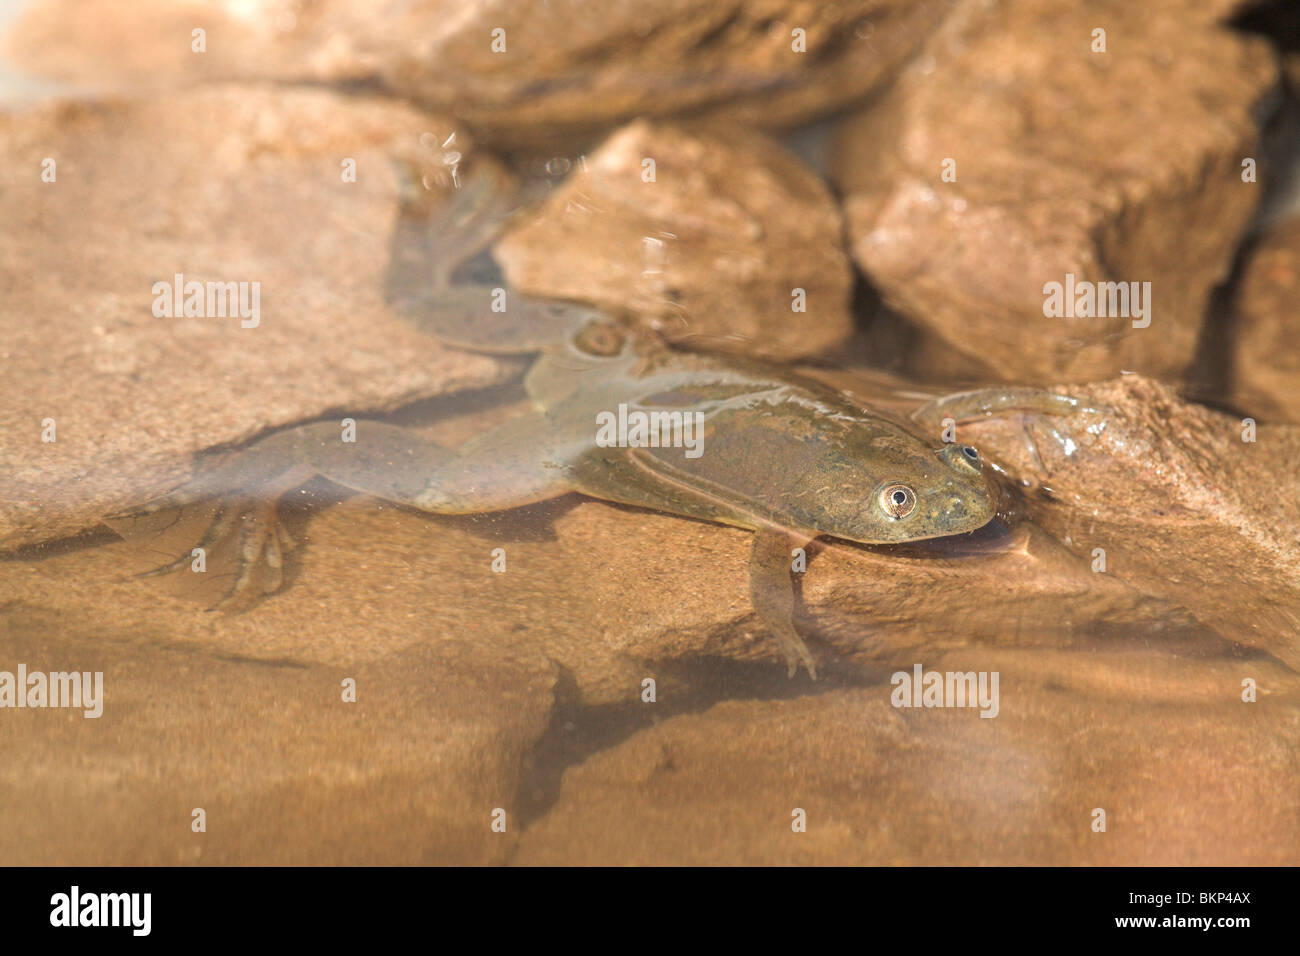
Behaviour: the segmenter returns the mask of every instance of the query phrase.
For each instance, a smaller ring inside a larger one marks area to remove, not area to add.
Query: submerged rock
[[[534,212],[500,239],[494,251],[513,286],[533,295],[581,301],[648,319],[672,342],[703,348],[734,350],[781,360],[809,356],[842,342],[851,332],[851,270],[841,247],[842,218],[823,182],[777,144],[754,133],[638,121],[615,133]]]
[[[0,549],[71,535],[180,481],[188,472],[192,453],[220,444],[242,442],[269,428],[339,409],[380,410],[421,398],[501,381],[512,365],[444,348],[407,326],[385,307],[382,289],[402,179],[394,159],[425,165],[430,186],[451,181],[443,144],[457,131],[448,121],[387,101],[238,85],[211,87],[139,100],[53,103],[0,116],[0,314],[0,394]]]
[[[1272,654],[1293,667],[1300,666],[1300,500],[1295,493],[1295,462],[1300,459],[1300,428],[1287,425],[1255,426],[1230,415],[1179,400],[1168,388],[1138,375],[1068,390],[1094,409],[1066,417],[1029,414],[961,424],[958,439],[975,445],[1032,490],[1024,500],[1030,518],[1095,569],[1098,577],[1113,576],[1142,593],[1157,596],[1187,609],[1225,638]]]
[[[1007,521],[1026,510],[1036,522],[912,548],[865,548],[827,540],[814,548],[802,585],[806,629],[823,678],[788,680],[776,646],[755,619],[746,588],[748,532],[573,497],[500,514],[449,518],[394,509],[360,497],[305,515],[292,506],[323,493],[294,494],[283,511],[299,546],[288,558],[285,589],[240,614],[205,614],[129,573],[165,561],[194,538],[60,548],[38,560],[9,558],[0,574],[0,606],[7,608],[9,660],[54,661],[97,645],[116,700],[140,704],[95,752],[114,754],[113,777],[70,783],[61,769],[95,729],[70,737],[27,734],[15,745],[19,820],[36,820],[50,806],[85,811],[115,785],[105,816],[213,804],[224,827],[200,859],[225,862],[324,862],[332,852],[353,862],[715,862],[1292,863],[1296,844],[1276,821],[1294,820],[1297,688],[1287,653],[1296,629],[1278,630],[1263,616],[1294,598],[1294,502],[1280,501],[1279,469],[1295,458],[1294,429],[1265,427],[1239,460],[1220,433],[1228,417],[1189,405],[1144,379],[1092,386],[1087,398],[1111,409],[1100,432],[1095,418],[1004,420],[960,425],[961,438],[1053,493],[1012,498]],[[919,664],[928,670],[999,672],[999,716],[983,720],[975,709],[893,709],[887,675]],[[229,731],[205,743],[169,786],[127,758],[162,754],[169,736],[157,728],[201,725]],[[511,414],[506,406],[434,423],[427,433],[449,448]],[[128,833],[140,862],[163,862],[193,847],[156,827]],[[378,709],[365,728],[333,709],[342,677],[358,676],[358,700]],[[248,766],[223,742],[252,734],[262,753],[293,749],[274,772]],[[101,861],[118,849],[107,829],[83,851],[56,839],[60,861]],[[318,821],[334,816],[357,841],[341,848],[320,842]],[[296,847],[271,838],[292,812],[308,807]],[[484,824],[497,806],[512,820],[508,834],[489,836]],[[244,687],[237,714],[211,695],[234,684]],[[794,807],[810,814],[806,835],[789,830]],[[1050,475],[1037,479],[1026,424]],[[1108,812],[1109,834],[1091,832],[1096,807]],[[1245,678],[1258,683],[1258,704],[1240,700]],[[1094,546],[1107,548],[1106,571],[1093,571]],[[1248,500],[1252,487],[1278,492],[1266,501]],[[36,647],[58,631],[57,654]],[[645,702],[645,680],[655,679],[656,702]]]
[[[1300,354],[1295,347],[1300,340],[1300,220],[1293,219],[1266,234],[1252,251],[1239,287],[1232,328],[1231,401],[1244,411],[1266,421],[1282,421],[1300,424]]]
[[[452,109],[483,136],[514,140],[532,135],[548,138],[643,116],[662,116],[707,108],[759,126],[795,125],[861,97],[889,80],[951,6],[950,0],[857,0],[834,4],[795,0],[680,0],[648,5],[630,0],[590,4],[523,4],[508,11],[490,1],[461,6],[453,20],[440,2],[409,6],[407,16],[380,23],[372,39],[387,52],[380,74],[395,91],[442,109]],[[493,50],[492,30],[501,28],[504,53]]]
[[[8,52],[22,68],[76,82],[174,83],[223,76],[322,81],[378,79],[398,94],[454,114],[476,131],[498,140],[553,139],[646,115],[655,116],[708,109],[759,125],[796,125],[860,97],[889,80],[951,6],[951,0],[856,0],[831,5],[803,0],[672,0],[647,5],[633,0],[507,4],[489,0],[426,0],[358,5],[332,0],[304,4],[287,0],[143,0],[127,8],[107,0],[43,0],[26,12],[7,42]],[[206,30],[206,52],[191,51],[193,29]]]
[[[85,719],[80,711],[6,710],[0,725],[5,812],[0,823],[0,855],[15,865],[101,866],[202,864],[357,865],[473,865],[504,862],[517,838],[516,794],[530,771],[528,760],[550,721],[556,673],[544,657],[502,656],[482,643],[433,650],[412,643],[383,652],[359,627],[331,665],[267,656],[247,646],[185,646],[157,616],[132,619],[131,608],[63,605],[54,608],[10,604],[0,619],[0,656],[11,673],[20,661],[31,672],[76,670],[103,673],[102,716]],[[492,832],[495,809],[505,810],[506,832]],[[191,831],[195,808],[204,810],[205,832]],[[351,679],[354,703],[343,699]]]
[[[1157,650],[1118,654],[973,651],[916,659],[927,670],[998,673],[1000,708],[991,720],[972,708],[894,708],[888,673],[871,686],[783,700],[731,700],[697,713],[669,716],[567,769],[555,805],[524,834],[514,860],[520,864],[646,865],[723,864],[954,865],[1294,865],[1300,858],[1300,798],[1292,784],[1300,741],[1300,690],[1294,673],[1273,662],[1175,659]],[[1263,690],[1256,704],[1242,702],[1240,681],[1252,675]],[[1104,833],[1093,828],[1104,810]]]
[[[1062,0],[1017,0],[995,5],[967,0],[948,18],[892,89],[869,110],[846,124],[832,164],[843,191],[853,256],[886,301],[970,361],[989,378],[1044,384],[1098,379],[1130,370],[1149,375],[1179,375],[1192,359],[1209,293],[1229,270],[1236,243],[1258,199],[1260,185],[1243,181],[1242,160],[1256,155],[1258,109],[1277,81],[1277,63],[1264,39],[1233,33],[1217,23],[1235,4],[1174,0],[1138,7],[1116,0],[1083,6]],[[1074,303],[1049,303],[1049,282]],[[1123,290],[1095,286],[1123,282]]]
[[[5,58],[21,70],[54,80],[90,87],[178,88],[197,81],[242,78],[336,82],[362,79],[373,74],[378,64],[358,46],[358,28],[364,24],[355,5],[329,0],[138,0],[126,6],[113,0],[38,0],[27,5],[0,41]]]

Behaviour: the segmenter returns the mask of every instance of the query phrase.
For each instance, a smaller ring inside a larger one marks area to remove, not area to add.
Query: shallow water
[[[820,669],[793,677],[749,603],[750,532],[572,494],[491,514],[439,515],[398,507],[306,475],[278,501],[286,533],[281,587],[232,611],[206,611],[237,578],[238,534],[212,548],[203,575],[134,576],[189,551],[214,512],[211,504],[67,533],[90,485],[118,511],[139,505],[187,476],[182,448],[226,450],[304,417],[330,421],[362,413],[454,449],[529,409],[524,359],[489,360],[439,351],[437,373],[420,379],[421,347],[378,324],[327,356],[309,318],[282,343],[246,347],[249,379],[203,404],[179,381],[221,361],[209,330],[177,319],[183,361],[128,323],[103,317],[131,290],[80,289],[76,252],[66,274],[90,366],[149,410],[111,436],[78,433],[76,415],[56,410],[66,447],[116,444],[116,473],[83,469],[37,500],[28,541],[0,555],[0,670],[103,674],[102,717],[35,706],[2,713],[0,862],[54,864],[329,863],[774,863],[1295,864],[1300,723],[1294,535],[1296,426],[1268,423],[1254,447],[1223,437],[1240,419],[1209,356],[1192,404],[1148,381],[1080,386],[1099,417],[1065,422],[1026,412],[960,426],[996,472],[997,518],[973,534],[886,546],[820,537],[796,577],[796,618]],[[927,399],[992,382],[917,371],[913,328],[857,278],[854,336],[834,352],[798,363],[800,371],[901,422]],[[356,294],[357,260],[294,263],[312,274],[312,310]],[[966,706],[938,706],[910,681],[919,673],[977,674]],[[152,205],[132,205],[161,259],[178,218],[162,185]],[[61,465],[48,447],[11,466],[12,501]],[[1280,177],[1256,223],[1259,229],[1296,211],[1298,176]],[[335,232],[361,232],[360,250],[388,249],[387,220],[339,217]],[[0,100],[31,102],[50,88],[0,68]],[[815,164],[833,123],[791,136],[791,149]],[[222,431],[222,402],[238,405],[249,382],[266,401]],[[194,245],[183,268],[198,274],[223,253]],[[37,348],[13,328],[5,330],[6,357]],[[251,237],[240,267],[262,269]],[[210,823],[202,835],[190,828],[197,807]],[[325,394],[309,416],[295,400]],[[70,376],[66,393],[93,405]],[[1277,136],[1295,158],[1294,130]],[[5,379],[16,404],[24,383]],[[177,407],[158,400],[174,384]],[[377,289],[359,295],[379,310]]]

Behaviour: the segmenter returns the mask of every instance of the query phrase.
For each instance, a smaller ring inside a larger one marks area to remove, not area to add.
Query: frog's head
[[[841,500],[827,533],[868,544],[905,542],[966,533],[982,527],[994,517],[996,506],[979,452],[971,445],[949,444],[935,450],[921,442],[905,441],[892,444],[873,457],[869,478],[857,485],[865,493],[855,502]]]

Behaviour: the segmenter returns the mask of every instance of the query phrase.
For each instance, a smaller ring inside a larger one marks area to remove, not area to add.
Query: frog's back
[[[838,531],[843,508],[858,508],[874,486],[898,471],[901,460],[914,456],[924,447],[897,425],[851,405],[837,393],[779,369],[753,363],[696,356],[682,356],[604,390],[606,420],[628,428],[617,436],[625,443],[593,443],[587,453],[573,463],[573,481],[579,490],[594,497],[747,528],[772,525],[830,533]],[[659,424],[648,434],[635,435],[637,413]],[[590,411],[595,404],[586,399],[575,404]],[[595,434],[595,414],[586,419]],[[573,406],[556,412],[572,416]]]

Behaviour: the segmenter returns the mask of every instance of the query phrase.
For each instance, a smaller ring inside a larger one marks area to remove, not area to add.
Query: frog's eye
[[[896,519],[905,518],[914,511],[916,504],[916,496],[911,488],[903,484],[896,483],[887,486],[880,492],[879,501],[882,510],[890,517]]]
[[[962,445],[946,444],[940,452],[940,456],[952,467],[968,475],[979,475],[982,470],[982,460],[977,449],[969,445]]]

